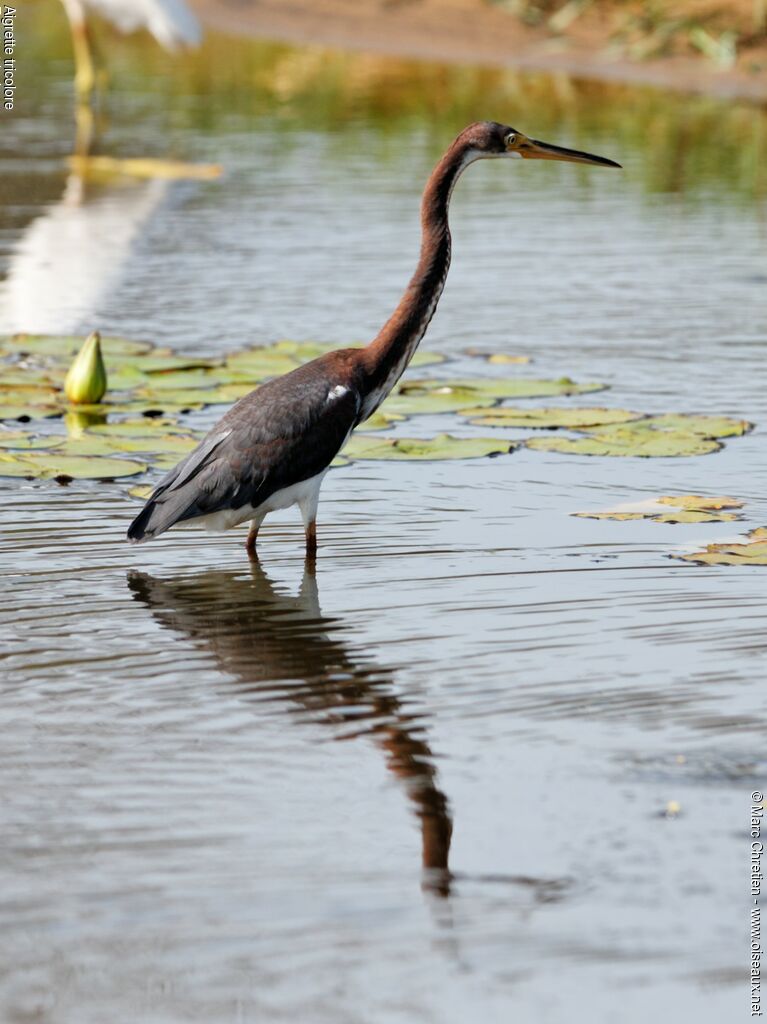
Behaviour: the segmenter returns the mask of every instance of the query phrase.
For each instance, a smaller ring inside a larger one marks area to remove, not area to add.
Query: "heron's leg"
[[[306,543],[306,558],[312,559],[316,557],[317,549],[317,540],[316,517],[305,525]]]
[[[96,84],[96,71],[88,29],[84,14],[78,3],[70,12],[70,5],[66,5],[69,12],[75,62],[75,85],[79,102],[83,104],[89,104]]]
[[[317,550],[317,534],[316,521],[319,496],[319,484],[314,491],[314,493],[299,503],[305,530],[306,544],[306,555],[307,559],[315,559]]]
[[[265,516],[261,515],[252,519],[246,542],[246,551],[250,559],[254,561],[258,560],[256,545],[258,533]]]

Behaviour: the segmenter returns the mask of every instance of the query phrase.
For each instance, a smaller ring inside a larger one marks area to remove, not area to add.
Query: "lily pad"
[[[705,496],[689,494],[684,495],[662,496],[657,499],[659,503],[686,510],[702,511],[707,510],[738,509],[743,508],[745,503],[741,500],[726,496]]]
[[[697,495],[680,495],[678,496],[665,496],[636,503],[628,503],[611,510],[573,513],[576,517],[618,521],[633,520],[646,520],[669,524],[684,524],[710,522],[733,521],[742,518],[738,511],[725,511],[729,509],[737,510],[744,506],[744,502],[728,497],[709,497]],[[670,511],[668,507],[673,507],[674,511]]]
[[[111,435],[102,436],[86,434],[76,439],[69,439],[61,450],[68,455],[79,456],[109,456],[122,453],[143,453],[148,457],[161,454],[173,454],[179,459],[190,451],[200,442],[196,437],[173,434],[160,434],[154,437],[123,437]]]
[[[414,438],[369,438],[358,435],[352,438],[343,453],[352,460],[436,460],[476,458],[504,454],[511,451],[517,446],[514,442],[488,438],[459,438],[446,434],[442,434],[430,439]]]
[[[0,453],[0,476],[6,476],[45,479],[59,478],[80,479],[110,479],[134,475],[145,472],[147,468],[147,464],[116,458],[110,458],[66,455],[53,451],[48,453],[26,452],[17,457],[4,453]]]
[[[15,334],[17,335],[0,337],[0,350],[8,352],[20,352],[67,357],[76,355],[82,346],[84,339],[78,336],[64,336]],[[153,346],[148,342],[140,342],[114,337],[101,337],[101,345],[104,355],[138,355],[150,352]]]
[[[45,418],[61,415],[61,408],[54,405],[4,404],[0,403],[0,420],[5,420],[12,421],[30,418]]]
[[[155,486],[150,484],[142,484],[131,487],[127,492],[129,496],[143,501],[149,498],[155,489]]]
[[[699,564],[729,566],[740,565],[767,566],[767,527],[761,527],[750,532],[745,543],[733,543],[709,544],[704,551],[685,554],[675,554],[671,557]]]
[[[719,450],[722,446],[720,442],[693,434],[664,431],[648,431],[641,433],[613,431],[609,433],[571,438],[554,436],[528,439],[525,444],[529,449],[579,455],[619,457],[681,457],[707,454]]]
[[[649,417],[641,422],[642,427],[646,426],[650,429],[665,430],[673,432],[687,432],[709,438],[722,438],[742,435],[753,429],[753,424],[747,421],[725,417],[689,414],[666,414]]]
[[[2,431],[0,435],[0,448],[4,449],[23,450],[47,449],[62,445],[65,438],[51,435],[45,436],[33,434],[23,431]]]
[[[537,428],[564,428],[577,429],[619,423],[641,419],[642,414],[626,410],[594,407],[588,408],[561,408],[555,407],[531,408],[500,406],[489,410],[480,408],[461,410],[460,416],[469,417],[471,423],[479,426]]]
[[[402,415],[379,410],[374,413],[356,429],[360,432],[369,432],[389,429],[394,423],[405,421],[406,417]]]
[[[159,417],[154,419],[143,417],[138,419],[119,420],[96,424],[86,428],[89,433],[112,435],[122,437],[152,437],[177,427],[179,421],[173,417]]]
[[[530,356],[499,352],[494,352],[471,347],[464,350],[464,353],[470,357],[482,359],[491,364],[499,365],[522,364],[529,364],[532,360]]]
[[[406,415],[449,412],[492,405],[498,400],[505,398],[543,397],[584,393],[601,390],[606,386],[596,383],[579,384],[566,377],[557,380],[472,378],[459,380],[411,380],[402,382],[383,406],[386,412],[397,412]]]

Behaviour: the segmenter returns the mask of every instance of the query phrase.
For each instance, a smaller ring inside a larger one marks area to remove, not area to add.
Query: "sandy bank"
[[[732,69],[720,70],[705,57],[678,56],[634,62],[609,56],[605,51],[606,31],[600,39],[599,22],[589,24],[588,31],[557,38],[544,29],[528,27],[504,10],[479,0],[192,0],[207,26],[224,32],[303,43],[313,43],[412,58],[564,73],[579,78],[637,84],[767,103],[767,70],[752,71],[763,56],[767,68],[767,53],[754,52]]]

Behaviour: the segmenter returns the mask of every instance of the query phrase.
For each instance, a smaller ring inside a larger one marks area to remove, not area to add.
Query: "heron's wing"
[[[260,388],[236,403],[194,451],[161,480],[145,507],[129,528],[128,537],[136,541],[158,535],[176,523],[225,510],[236,510],[248,505],[257,507],[277,491],[320,474],[337,454],[357,420],[361,401],[357,389],[335,383],[326,373],[310,373],[308,365]]]

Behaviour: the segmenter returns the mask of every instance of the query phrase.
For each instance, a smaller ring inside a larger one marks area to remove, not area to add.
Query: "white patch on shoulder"
[[[349,389],[342,385],[337,385],[328,392],[326,400],[328,402],[341,398],[348,393]]]

